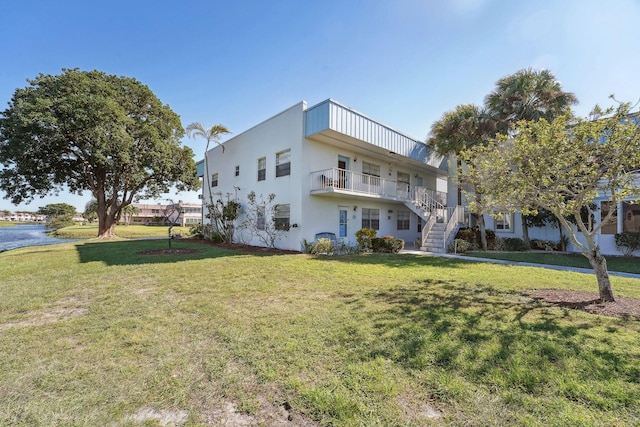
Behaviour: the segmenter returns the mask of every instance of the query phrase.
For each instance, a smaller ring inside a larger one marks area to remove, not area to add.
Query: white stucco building
[[[209,189],[219,196],[237,198],[245,210],[248,205],[247,194],[252,191],[265,197],[274,192],[279,207],[277,215],[279,223],[294,225],[277,243],[277,247],[301,251],[303,239],[313,242],[317,233],[334,233],[337,239],[348,244],[356,244],[355,232],[363,227],[376,229],[379,237],[390,235],[405,240],[407,248],[416,245],[425,249],[442,251],[456,226],[462,219],[462,209],[455,206],[456,194],[448,195],[448,173],[446,160],[429,151],[424,143],[403,134],[333,100],[329,99],[311,107],[302,101],[208,151],[209,176],[203,181],[203,202],[208,199]],[[237,229],[238,240],[260,246],[260,241],[246,230]]]

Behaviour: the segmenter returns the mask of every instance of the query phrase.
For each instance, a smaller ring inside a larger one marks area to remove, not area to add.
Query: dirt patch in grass
[[[615,302],[602,303],[597,293],[567,290],[546,289],[526,291],[524,294],[535,299],[541,300],[556,306],[580,310],[590,313],[619,318],[633,318],[640,319],[640,299],[615,297]]]
[[[67,298],[55,302],[52,306],[38,310],[33,311],[28,313],[25,319],[18,321],[10,322],[0,325],[0,331],[14,327],[22,327],[39,326],[82,316],[88,312],[88,308],[85,307],[86,303],[73,298]]]

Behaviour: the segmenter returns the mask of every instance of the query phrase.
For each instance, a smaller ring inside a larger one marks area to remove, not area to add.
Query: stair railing
[[[458,224],[464,223],[464,208],[459,205],[454,208],[447,208],[452,209],[452,213],[451,213],[447,222],[447,226],[445,230],[444,239],[444,247],[446,251],[449,239]]]

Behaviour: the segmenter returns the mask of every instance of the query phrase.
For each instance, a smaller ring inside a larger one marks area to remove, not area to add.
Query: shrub
[[[624,256],[628,257],[632,256],[633,252],[640,249],[640,232],[624,232],[622,233],[615,234],[615,243],[617,248],[623,252]]]
[[[404,248],[404,242],[402,239],[398,239],[391,236],[386,236],[382,238],[375,238],[371,239],[371,247],[374,252],[381,252],[396,253]]]
[[[459,253],[463,253],[468,251],[472,249],[473,248],[473,244],[466,240],[455,238],[450,244],[448,248],[449,253],[450,252]]]
[[[529,242],[531,243],[531,248],[534,249],[540,250],[551,251],[556,250],[558,246],[555,242],[549,240],[533,239]]]
[[[365,251],[369,250],[373,247],[371,245],[372,241],[376,236],[376,230],[368,228],[362,228],[355,233],[358,244],[361,249]]]
[[[524,251],[529,250],[523,239],[517,238],[506,238],[496,239],[496,250],[513,251]]]
[[[312,254],[324,254],[331,255],[335,253],[335,248],[332,244],[331,239],[325,238],[320,238],[316,242],[312,251]]]

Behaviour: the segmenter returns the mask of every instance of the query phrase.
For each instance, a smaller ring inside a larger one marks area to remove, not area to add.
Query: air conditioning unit
[[[203,199],[203,195],[202,194],[198,194],[198,199],[202,200]]]

